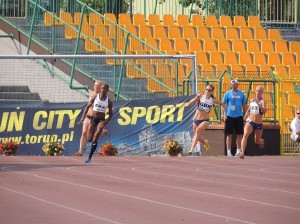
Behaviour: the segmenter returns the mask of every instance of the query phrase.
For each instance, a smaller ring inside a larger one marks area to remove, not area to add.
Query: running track
[[[218,157],[99,157],[93,157],[92,164],[85,164],[82,157],[53,157],[9,156],[0,158],[0,219],[2,224],[45,224],[49,223],[66,224],[120,223],[129,224],[139,224],[218,223],[258,223],[285,224],[300,223],[300,157],[264,156],[246,157],[244,161],[236,158]]]

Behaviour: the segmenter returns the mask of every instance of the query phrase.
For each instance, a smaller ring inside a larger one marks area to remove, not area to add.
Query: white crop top
[[[211,96],[209,99],[205,99],[207,98],[203,95],[199,101],[198,102],[197,109],[202,110],[200,111],[204,111],[208,113],[209,113],[213,105],[213,99]]]
[[[258,114],[263,115],[263,112],[260,110],[258,105],[256,101],[253,99],[250,104],[250,114]],[[260,101],[263,99],[261,99],[257,102],[260,103]]]
[[[97,95],[94,102],[93,106],[93,110],[97,112],[104,113],[105,113],[108,106],[108,97],[103,101],[100,100],[100,97],[98,93]]]

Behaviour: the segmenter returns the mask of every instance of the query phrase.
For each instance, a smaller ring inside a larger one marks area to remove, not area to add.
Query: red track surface
[[[269,157],[265,156],[255,157],[246,157],[244,161],[236,158],[216,157],[185,157],[179,158],[159,157],[93,157],[92,164],[85,164],[82,157],[29,157],[17,156],[15,157],[0,157],[0,219],[3,224],[43,224],[108,223],[146,224],[169,223],[175,224],[180,223],[279,223],[291,224],[300,222],[300,157]]]

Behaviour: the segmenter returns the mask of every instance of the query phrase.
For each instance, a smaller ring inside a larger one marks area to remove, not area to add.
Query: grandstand
[[[115,55],[196,55],[197,77],[197,84],[192,76],[193,61],[189,59],[128,59],[78,60],[69,62],[73,67],[70,75],[65,69],[63,72],[73,77],[73,73],[80,73],[75,80],[82,86],[87,85],[86,76],[91,80],[99,79],[110,84],[113,93],[117,99],[150,99],[194,94],[193,85],[197,85],[197,89],[202,89],[205,84],[211,82],[216,84],[217,97],[221,98],[223,93],[229,88],[229,80],[236,77],[241,83],[240,87],[250,98],[254,93],[255,85],[260,84],[265,86],[269,112],[264,119],[266,123],[279,123],[282,128],[282,133],[288,134],[288,125],[292,118],[296,107],[300,105],[299,89],[300,71],[300,47],[299,14],[298,10],[299,0],[284,1],[283,5],[277,5],[277,9],[293,9],[290,15],[277,15],[265,2],[241,0],[237,5],[228,6],[228,1],[206,1],[200,6],[193,2],[186,7],[179,5],[177,0],[166,0],[163,5],[157,2],[141,4],[131,0],[131,11],[113,10],[97,10],[84,4],[84,1],[73,1],[63,8],[58,0],[56,5],[46,4],[47,1],[36,2],[28,0],[28,9],[17,7],[12,11],[6,8],[7,1],[3,0],[0,20],[1,28],[6,33],[20,33],[27,38],[20,41],[29,47],[27,55],[30,49],[37,54],[57,54],[68,55],[77,54],[81,55],[90,54]],[[239,11],[240,4],[248,5],[248,11]],[[210,2],[216,2],[218,7],[214,8]],[[112,5],[122,1],[111,1]],[[213,117],[217,120],[218,113]],[[5,38],[0,38],[1,43]]]

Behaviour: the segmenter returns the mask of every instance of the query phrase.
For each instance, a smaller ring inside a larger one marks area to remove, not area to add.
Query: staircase
[[[0,86],[0,102],[15,102],[42,101],[38,93],[35,93],[31,92],[28,86],[19,86],[15,85],[17,86]]]

